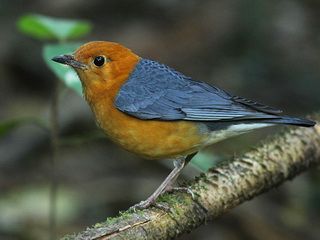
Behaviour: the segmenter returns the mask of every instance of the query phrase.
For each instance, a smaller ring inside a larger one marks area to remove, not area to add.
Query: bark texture
[[[103,223],[97,224],[93,227],[71,236],[64,237],[65,240],[78,239],[84,240],[103,239],[174,239],[191,231],[202,224],[230,210],[243,202],[261,194],[275,187],[320,163],[320,125],[310,128],[301,128],[291,127],[274,136],[267,139],[241,157],[237,157],[213,169],[191,181],[187,187],[193,190],[196,195],[196,200],[193,200],[189,194],[176,192],[171,194],[166,194],[160,199],[161,203],[170,207],[173,212],[167,212],[153,208],[142,211],[122,213],[119,217],[110,219]],[[320,114],[313,115],[311,119],[320,120]]]

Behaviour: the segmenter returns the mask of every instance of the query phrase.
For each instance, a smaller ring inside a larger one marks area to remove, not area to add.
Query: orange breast
[[[97,121],[104,133],[116,143],[127,150],[148,159],[175,158],[195,152],[200,148],[201,143],[205,141],[206,137],[201,135],[199,126],[191,122],[183,121],[169,122],[149,120],[141,120],[130,116],[120,111],[114,107],[112,99],[109,98],[91,105]]]
[[[197,151],[200,147],[202,142],[206,141],[208,137],[201,135],[200,125],[185,121],[170,122],[147,120],[141,120],[130,116],[116,109],[114,105],[114,101],[120,88],[127,80],[131,71],[133,70],[140,58],[135,55],[129,55],[126,60],[109,62],[110,68],[105,71],[100,71],[99,74],[95,74],[90,71],[77,71],[83,85],[83,89],[85,97],[92,109],[96,119],[99,125],[106,135],[122,147],[127,150],[148,159],[174,158],[186,155]]]

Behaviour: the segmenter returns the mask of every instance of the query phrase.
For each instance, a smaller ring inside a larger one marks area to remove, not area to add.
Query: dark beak
[[[65,54],[67,55],[60,55],[56,56],[51,59],[52,60],[59,63],[63,64],[68,65],[74,68],[78,68],[84,70],[88,68],[84,63],[77,61],[74,59],[73,55],[69,54]]]

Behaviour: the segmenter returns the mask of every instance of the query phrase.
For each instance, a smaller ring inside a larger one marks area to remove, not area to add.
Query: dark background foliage
[[[320,2],[315,0],[241,0],[222,0],[218,1],[204,0],[115,0],[99,1],[69,0],[43,1],[0,0],[0,122],[9,121],[4,134],[0,134],[0,239],[47,239],[49,222],[48,209],[51,164],[50,134],[37,120],[48,124],[50,107],[56,78],[42,60],[41,43],[19,32],[16,26],[17,20],[26,13],[36,13],[56,17],[89,20],[95,28],[83,41],[100,40],[114,41],[129,47],[140,56],[162,62],[189,76],[215,85],[232,93],[282,109],[289,115],[301,116],[320,109],[320,63],[319,20]],[[75,232],[118,213],[151,194],[171,169],[171,161],[146,161],[117,147],[98,132],[89,108],[83,99],[72,90],[63,88],[59,103],[59,115],[61,146],[57,166],[59,190],[58,209],[58,235]],[[320,213],[319,171],[315,170],[305,174],[269,193],[259,197],[218,218],[180,239],[291,239],[319,239]],[[220,159],[239,154],[270,133],[279,131],[280,127],[275,127],[231,139],[203,150],[213,158]],[[199,172],[190,165],[179,180],[191,178]]]

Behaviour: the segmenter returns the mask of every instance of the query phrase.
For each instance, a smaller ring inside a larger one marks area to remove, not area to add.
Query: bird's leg
[[[196,153],[194,153],[189,155],[185,158],[181,158],[174,160],[174,168],[167,177],[151,196],[146,200],[139,203],[130,208],[134,210],[139,209],[144,209],[152,205],[167,210],[171,210],[166,206],[162,205],[155,202],[158,197],[167,190],[173,190],[172,185],[178,177],[183,169]]]
[[[178,191],[187,193],[191,195],[193,200],[194,199],[195,199],[194,193],[188,188],[184,187],[172,187],[173,182],[174,183],[178,176],[172,181],[172,184],[168,184],[167,188],[165,189],[170,192],[174,191]],[[196,151],[195,153],[188,155],[185,159],[184,163],[184,167],[188,164],[197,153]]]
[[[197,153],[197,152],[194,153],[189,155],[183,159],[182,158],[183,162],[183,166],[181,170],[188,164]],[[172,186],[174,182],[175,182],[179,175],[181,171],[180,170],[179,174],[176,175],[175,178],[172,179],[170,183],[167,184],[169,185],[167,185],[165,190],[170,191],[174,189],[177,190],[179,189],[179,187],[173,188]],[[180,164],[181,159],[177,159],[174,161],[174,165],[175,167],[179,164]]]

